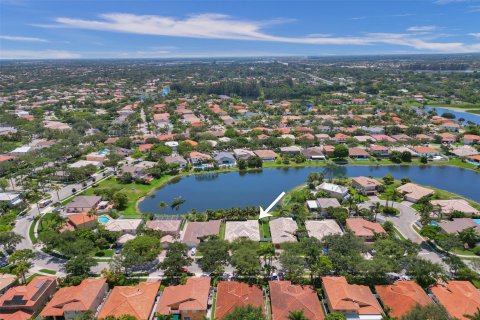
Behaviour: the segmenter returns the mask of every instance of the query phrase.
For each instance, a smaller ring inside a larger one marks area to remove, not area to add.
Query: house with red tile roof
[[[440,134],[442,144],[451,144],[455,142],[456,140],[456,136],[450,133],[446,132]]]
[[[473,164],[480,165],[480,155],[471,155],[473,156],[468,156],[466,159],[466,161]]]
[[[416,305],[425,306],[433,303],[425,291],[414,281],[398,281],[391,285],[379,285],[374,287],[384,307],[388,308],[388,316],[396,318],[400,318],[412,310]]]
[[[96,311],[97,309],[103,301],[108,291],[108,286],[105,278],[86,278],[77,286],[65,287],[56,292],[55,294],[40,314],[42,317],[55,318],[62,318],[66,320],[74,320],[82,313],[89,311]]]
[[[356,177],[352,178],[352,186],[360,193],[367,196],[374,195],[378,194],[377,193],[377,188],[383,184],[377,180],[368,177],[362,176],[358,176],[360,177]]]
[[[346,228],[351,231],[352,231],[354,235],[366,241],[373,241],[376,235],[384,234],[386,233],[381,224],[374,222],[369,221],[362,218],[348,218],[346,221]]]
[[[434,297],[434,300],[443,305],[451,317],[461,320],[467,320],[466,315],[474,315],[480,307],[480,293],[470,281],[449,281],[446,283],[440,284],[430,287],[430,290]]]
[[[463,142],[468,145],[471,144],[476,144],[480,143],[480,136],[478,135],[469,134],[465,134],[463,137]]]
[[[336,135],[335,133],[334,139],[335,139],[337,143],[344,143],[351,137],[342,133],[337,133]]]
[[[262,159],[262,161],[275,161],[276,157],[277,159],[277,155],[274,151],[270,150],[253,150],[254,154]]]
[[[322,277],[322,287],[327,301],[327,305],[330,312],[344,314],[349,319],[358,319],[380,320],[382,319],[383,311],[378,301],[370,290],[368,286],[358,285],[352,285],[348,283],[345,277]]]
[[[414,148],[412,149],[420,156],[425,156],[427,157],[432,156],[436,156],[440,154],[439,151],[431,147],[421,146],[412,147]]]
[[[230,313],[237,307],[241,307],[250,305],[256,308],[260,308],[264,311],[264,299],[262,290],[257,286],[248,284],[243,282],[229,281],[220,281],[217,286],[217,292],[215,308],[215,319],[221,320]]]
[[[100,311],[97,317],[99,319],[103,319],[110,316],[117,317],[117,318],[123,315],[130,315],[134,317],[138,320],[147,320],[150,318],[160,286],[160,282],[142,282],[135,286],[118,286],[114,287]]]
[[[372,155],[376,156],[385,157],[389,156],[390,152],[390,150],[388,147],[380,145],[372,145],[368,148],[368,152]]]
[[[24,286],[18,286],[10,288],[5,294],[0,297],[0,319],[19,320],[25,320],[29,319],[42,308],[57,289],[57,282],[56,277],[48,276],[36,276],[31,282]]]
[[[206,315],[210,286],[210,278],[189,278],[185,285],[170,286],[166,288],[161,296],[157,309],[157,314],[162,315],[169,315],[180,314],[180,319],[201,320]]]
[[[68,216],[66,221],[65,224],[61,230],[66,231],[70,231],[82,229],[92,229],[97,225],[97,221],[98,217],[95,215],[82,212],[82,213],[73,214]]]
[[[323,320],[325,316],[321,303],[316,292],[312,287],[308,286],[293,285],[290,281],[269,281],[272,319],[279,320],[287,320],[290,311],[298,311],[303,310],[304,316],[310,320]]]
[[[405,200],[415,203],[417,202],[424,197],[429,196],[434,194],[434,191],[430,189],[423,187],[413,183],[407,183],[397,188],[397,190],[405,196]]]
[[[138,150],[141,152],[147,152],[155,145],[153,144],[142,144],[138,146]]]

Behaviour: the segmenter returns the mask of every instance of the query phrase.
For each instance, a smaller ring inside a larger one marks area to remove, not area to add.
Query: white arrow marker
[[[281,199],[281,198],[287,193],[283,192],[269,205],[265,211],[260,205],[260,214],[259,219],[263,219],[263,218],[271,216],[272,215],[268,213]]]

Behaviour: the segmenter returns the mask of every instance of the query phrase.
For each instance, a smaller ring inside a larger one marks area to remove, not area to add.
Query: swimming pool
[[[431,224],[429,225],[433,226],[438,227],[438,223],[435,221],[433,221],[429,223]]]
[[[99,151],[99,154],[105,154],[109,152],[109,150],[107,149],[103,149]]]
[[[98,220],[99,223],[104,224],[108,223],[110,221],[110,217],[103,215],[99,217]]]
[[[473,219],[475,223],[476,223],[480,225],[480,219]]]

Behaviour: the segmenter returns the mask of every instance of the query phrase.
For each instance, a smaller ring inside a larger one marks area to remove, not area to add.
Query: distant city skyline
[[[7,59],[173,58],[206,57],[287,56],[328,56],[391,54],[468,53],[480,52],[480,1],[470,0],[378,1],[186,1],[77,0],[67,1],[0,0],[0,59]]]

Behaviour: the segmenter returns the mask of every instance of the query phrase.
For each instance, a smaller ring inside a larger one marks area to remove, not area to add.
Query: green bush
[[[400,213],[398,209],[391,207],[386,207],[386,206],[382,208],[382,212],[386,215],[399,215],[399,213]]]

